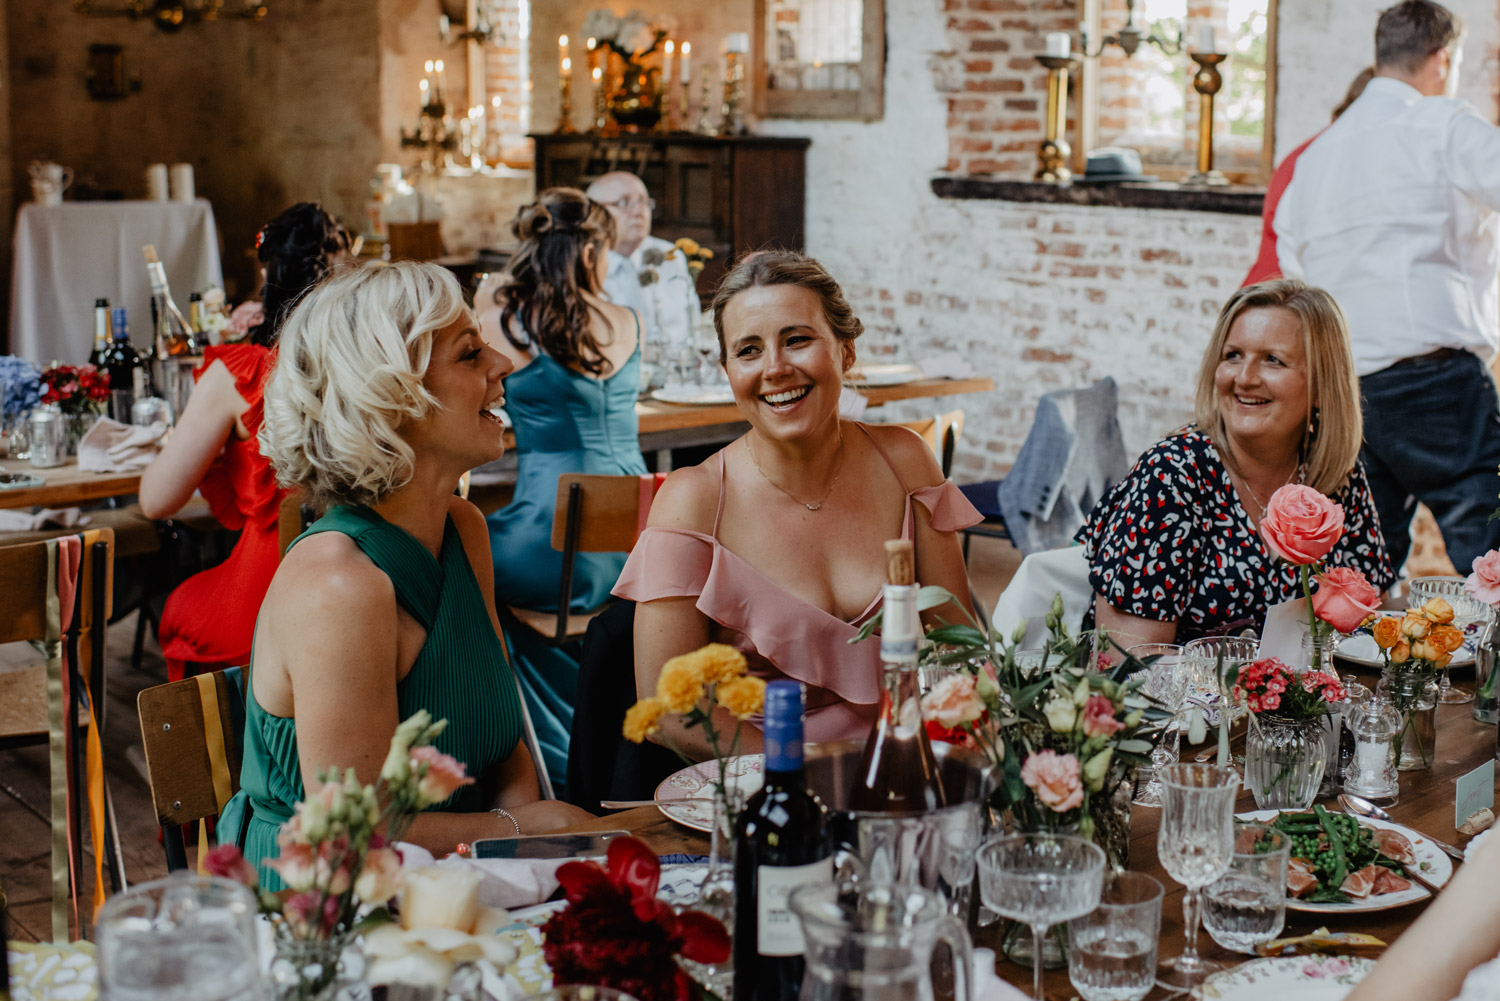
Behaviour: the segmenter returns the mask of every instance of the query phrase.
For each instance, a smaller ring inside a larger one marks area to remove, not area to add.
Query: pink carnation
[[[1124,723],[1115,718],[1115,708],[1113,703],[1106,695],[1091,695],[1085,704],[1082,731],[1089,737],[1109,737],[1124,728]]]
[[[1041,750],[1030,755],[1024,763],[1021,772],[1023,783],[1034,791],[1040,801],[1051,810],[1062,813],[1078,808],[1082,804],[1083,796],[1079,762],[1073,754],[1060,754],[1051,750]]]
[[[204,857],[204,866],[210,875],[230,879],[250,887],[255,887],[258,882],[256,870],[243,856],[238,846],[231,844],[222,844],[213,849]]]
[[[922,717],[934,721],[949,729],[954,729],[978,719],[985,711],[984,703],[976,693],[976,677],[965,673],[956,673],[947,676],[938,681],[921,701]]]
[[[411,749],[410,760],[413,773],[420,776],[418,790],[420,796],[429,803],[441,803],[460,787],[473,784],[475,780],[465,775],[464,766],[451,756],[444,754],[430,745]]]

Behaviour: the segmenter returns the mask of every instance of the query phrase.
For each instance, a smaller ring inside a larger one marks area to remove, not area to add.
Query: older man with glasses
[[[601,176],[586,189],[589,197],[605,206],[615,220],[618,234],[605,283],[605,292],[614,302],[634,308],[641,314],[646,346],[654,345],[671,356],[684,349],[691,342],[691,325],[703,308],[682,253],[675,252],[674,243],[650,235],[654,204],[639,176],[618,170]]]

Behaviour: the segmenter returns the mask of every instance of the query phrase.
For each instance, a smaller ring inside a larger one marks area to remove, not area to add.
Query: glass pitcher
[[[948,914],[943,899],[932,891],[915,886],[842,880],[802,887],[792,894],[789,905],[803,927],[806,969],[799,1001],[932,1001],[934,995],[932,979],[934,947],[941,942],[948,946],[950,963],[937,967],[941,974],[951,973],[955,1001],[971,1001],[972,952],[969,938],[960,920]]]

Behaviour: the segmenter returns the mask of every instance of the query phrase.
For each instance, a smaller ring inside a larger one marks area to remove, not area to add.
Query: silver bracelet
[[[515,817],[509,812],[503,808],[495,808],[491,812],[503,817],[510,821],[514,829],[514,836],[521,836],[521,829],[519,824]]]

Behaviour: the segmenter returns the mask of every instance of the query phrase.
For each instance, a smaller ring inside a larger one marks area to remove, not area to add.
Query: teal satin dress
[[[637,320],[637,348],[627,362],[605,379],[591,378],[567,368],[542,352],[534,351],[533,362],[505,380],[506,409],[514,426],[519,469],[512,503],[488,517],[497,603],[551,611],[557,610],[563,555],[550,546],[558,479],[564,473],[643,475],[647,472],[639,447],[636,406],[640,377],[639,324]],[[578,646],[551,647],[528,629],[511,629],[507,634],[549,775],[559,789],[565,781],[569,737],[577,692]],[[625,553],[579,553],[575,559],[570,610],[587,612],[607,601],[627,558]]]

